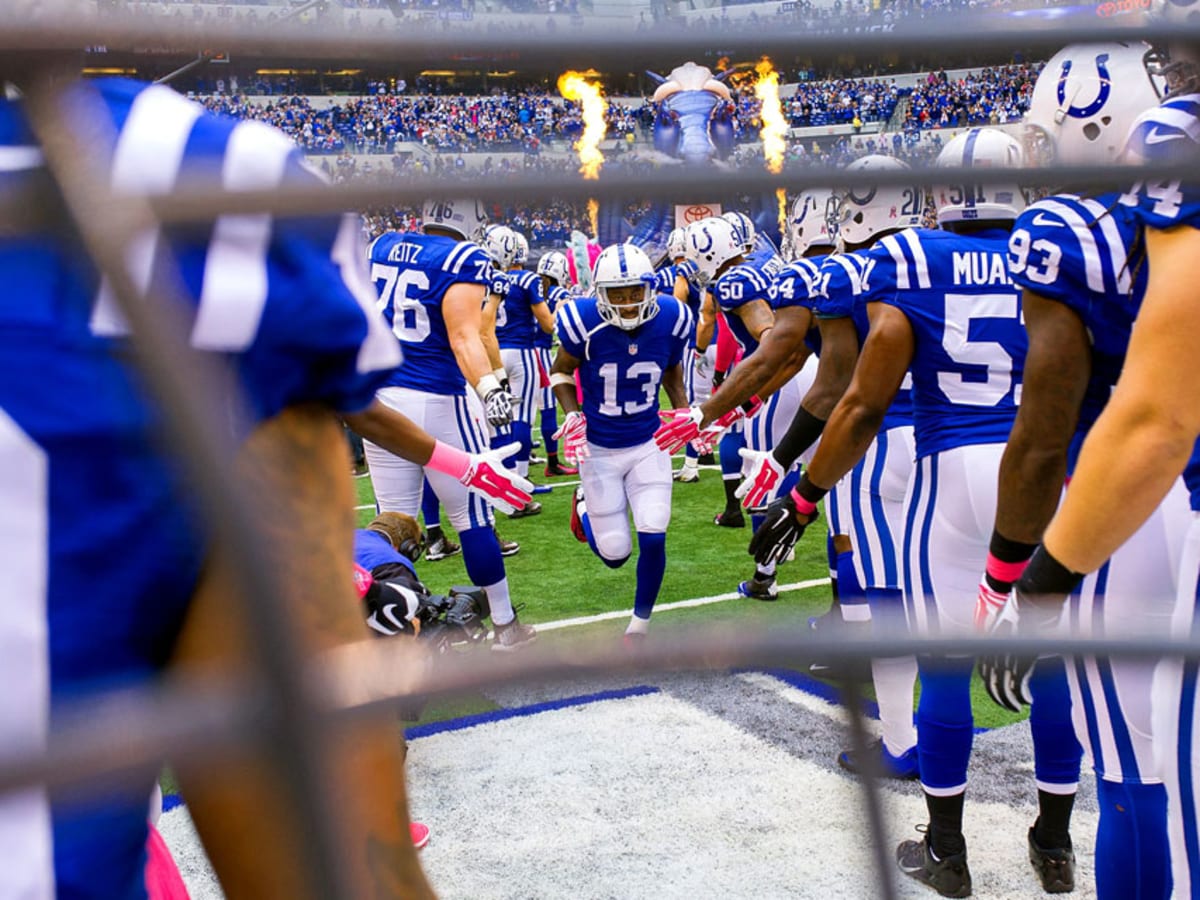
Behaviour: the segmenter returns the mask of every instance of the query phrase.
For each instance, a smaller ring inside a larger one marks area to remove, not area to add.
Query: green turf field
[[[530,470],[535,482],[561,485],[550,493],[535,497],[543,506],[542,515],[514,520],[498,515],[497,529],[506,539],[519,541],[521,552],[505,560],[514,604],[522,605],[521,620],[533,624],[632,609],[637,554],[621,569],[611,570],[571,535],[569,528],[570,505],[575,478],[544,479],[541,464]],[[715,527],[712,517],[723,508],[724,496],[719,470],[702,469],[699,483],[674,485],[672,519],[667,542],[667,567],[659,604],[735,592],[738,583],[753,574],[753,561],[746,551],[751,530]],[[704,606],[655,612],[652,634],[683,625],[727,623],[732,628],[746,623],[799,625],[829,608],[829,587],[782,593],[778,602],[768,603],[739,599]],[[782,584],[828,578],[824,527],[811,528],[797,547],[795,561],[780,566],[778,580]],[[433,563],[422,561],[417,565],[421,579],[436,593],[454,584],[469,584],[461,555]],[[624,617],[544,633],[543,640],[618,640],[627,623]],[[1011,723],[1019,718],[1000,710],[986,697],[977,679],[974,685],[976,724],[982,728]],[[374,497],[368,477],[355,480],[360,505],[371,507],[359,511],[360,525],[372,519]],[[425,720],[459,714],[462,704],[439,705],[427,711]],[[473,712],[487,701],[462,700]]]

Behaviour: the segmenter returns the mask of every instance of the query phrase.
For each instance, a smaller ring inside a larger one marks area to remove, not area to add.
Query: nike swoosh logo
[[[1031,222],[1035,226],[1042,226],[1063,227],[1063,223],[1057,219],[1046,217],[1046,214],[1038,213]]]
[[[1182,138],[1184,135],[1179,133],[1163,134],[1159,132],[1156,126],[1145,136],[1145,143],[1149,145],[1157,144]]]

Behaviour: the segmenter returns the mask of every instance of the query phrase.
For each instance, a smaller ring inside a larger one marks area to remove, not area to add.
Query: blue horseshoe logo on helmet
[[[1112,87],[1111,79],[1106,64],[1110,58],[1108,53],[1096,55],[1095,62],[1099,78],[1099,92],[1097,98],[1091,103],[1084,107],[1068,106],[1066,113],[1069,117],[1080,118],[1088,118],[1099,112],[1108,101]],[[1072,60],[1066,60],[1063,64],[1057,86],[1057,98],[1060,108],[1066,101],[1066,82],[1073,65]]]
[[[697,239],[699,234],[693,233],[693,245],[698,253],[706,253],[713,249],[714,242],[714,238],[708,231],[706,226],[696,230],[705,236],[707,242],[705,246],[700,246]]]

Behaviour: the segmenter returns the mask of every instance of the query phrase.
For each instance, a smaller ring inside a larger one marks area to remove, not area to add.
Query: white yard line
[[[590,616],[577,617],[549,622],[537,623],[536,627],[539,632],[572,627],[603,621],[626,618],[632,615],[632,609],[618,611],[612,611]],[[656,613],[678,609],[697,607],[736,599],[740,596],[735,591],[707,597],[697,598],[662,604],[656,604],[654,608]],[[797,591],[830,584],[830,578],[822,578],[777,586],[779,593]]]

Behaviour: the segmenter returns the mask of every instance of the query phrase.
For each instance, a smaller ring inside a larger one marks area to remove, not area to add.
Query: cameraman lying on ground
[[[485,590],[475,587],[451,587],[448,596],[434,595],[418,578],[413,564],[424,551],[423,537],[415,519],[403,513],[383,512],[363,529],[355,530],[354,559],[361,571],[356,571],[356,584],[366,607],[367,624],[378,633],[390,636],[406,633],[434,640],[439,653],[456,643],[482,641],[488,632],[483,622],[490,614]]]

